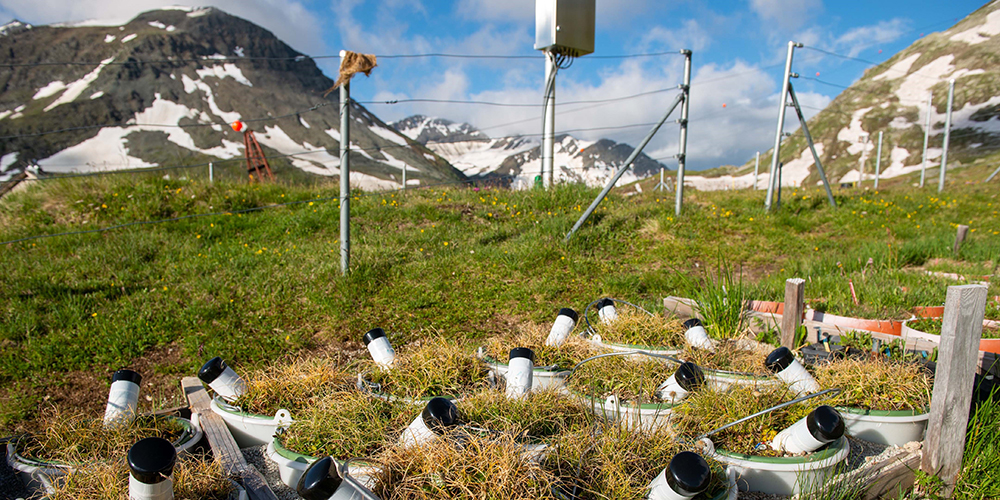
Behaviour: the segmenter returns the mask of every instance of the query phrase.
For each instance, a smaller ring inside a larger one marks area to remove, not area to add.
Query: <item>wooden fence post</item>
[[[794,349],[795,332],[801,324],[802,320],[802,314],[804,310],[804,288],[805,280],[800,278],[793,278],[786,281],[784,308],[782,316],[781,335],[781,345],[790,349]]]
[[[983,285],[948,286],[943,319],[939,352],[921,468],[925,472],[936,475],[944,481],[944,496],[951,497],[959,474],[961,470],[975,374],[988,288]]]
[[[969,225],[958,225],[955,242],[953,249],[953,254],[957,255],[962,244],[967,236],[969,229]]]

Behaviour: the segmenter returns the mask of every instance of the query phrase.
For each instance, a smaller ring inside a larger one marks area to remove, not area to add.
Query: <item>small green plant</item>
[[[848,330],[848,331],[841,333],[839,343],[846,348],[852,348],[867,352],[871,351],[873,343],[873,338],[870,333],[853,330]]]
[[[997,473],[1000,468],[1000,391],[995,390],[989,399],[977,405],[968,425],[963,460],[963,467],[956,485],[954,497],[961,499],[993,499],[1000,498],[1000,477]]]
[[[732,265],[720,257],[715,273],[707,272],[702,285],[694,287],[694,297],[697,302],[697,310],[704,320],[706,330],[713,339],[731,339],[741,334],[748,328],[750,315],[746,308],[747,301],[753,298],[750,289],[743,281],[742,267],[734,269]]]

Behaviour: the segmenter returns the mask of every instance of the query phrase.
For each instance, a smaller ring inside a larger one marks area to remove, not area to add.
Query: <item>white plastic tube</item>
[[[126,425],[135,417],[140,389],[141,375],[134,371],[125,369],[116,371],[113,375],[104,418],[104,426],[108,428],[120,425]]]
[[[791,390],[800,395],[808,394],[818,392],[820,388],[819,384],[805,368],[795,358],[791,351],[786,347],[782,346],[771,352],[766,359],[765,366],[781,380],[789,385]]]
[[[448,429],[458,423],[458,411],[453,402],[441,397],[437,397],[430,400],[423,410],[402,433],[400,440],[404,446],[418,445],[424,443],[431,442]]]
[[[710,338],[700,319],[693,318],[682,323],[685,330],[685,339],[687,343],[696,348],[708,350],[714,350],[715,346],[715,341]]]
[[[829,443],[838,439],[844,434],[845,426],[841,415],[832,407],[824,405],[815,409],[808,415],[777,434],[772,441],[771,446],[774,450],[795,454],[802,453],[810,453]]]
[[[390,368],[395,359],[395,352],[384,331],[382,328],[374,328],[368,332],[363,336],[363,340],[372,358],[376,364],[383,368]]]
[[[506,376],[506,396],[513,399],[526,397],[531,390],[533,381],[534,358],[534,354],[532,350],[527,348],[519,347],[511,350],[509,354],[508,369]]]
[[[360,500],[364,497],[349,483],[344,481],[337,470],[336,462],[330,457],[324,457],[311,464],[302,475],[298,482],[296,490],[299,495],[306,500]]]
[[[162,438],[153,437],[143,439],[135,443],[128,452],[127,459],[130,471],[129,480],[129,500],[170,500],[174,498],[173,492],[172,473],[176,460],[176,451],[172,443]]]
[[[694,497],[706,490],[711,482],[712,472],[710,467],[706,460],[694,452],[684,451],[674,456],[667,468],[657,475],[651,483],[648,498],[652,500],[686,500]]]
[[[547,346],[557,347],[564,343],[574,328],[578,319],[578,314],[572,308],[562,308],[553,324],[549,334],[545,342]]]
[[[226,401],[231,403],[236,401],[236,399],[246,391],[246,385],[236,372],[223,361],[221,357],[214,357],[204,364],[198,373],[199,379],[206,384],[217,394]]]
[[[597,303],[598,315],[601,322],[605,324],[611,323],[617,319],[617,312],[613,300],[609,298],[604,298]]]
[[[658,398],[668,401],[678,401],[685,398],[688,394],[700,388],[704,384],[705,378],[703,371],[696,364],[689,362],[684,362],[678,368],[669,378],[658,387],[655,394]]]

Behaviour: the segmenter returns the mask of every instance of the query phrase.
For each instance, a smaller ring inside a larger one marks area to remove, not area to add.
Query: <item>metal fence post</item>
[[[349,129],[350,113],[349,107],[350,99],[349,82],[343,82],[340,89],[340,116],[341,120],[340,127],[340,241],[341,269],[343,276],[349,272],[350,249],[350,182],[349,151],[350,133]],[[340,54],[342,64],[347,52],[342,50]]]
[[[680,52],[685,56],[684,71],[684,80],[682,89],[683,103],[682,101],[680,124],[680,139],[679,144],[680,150],[678,156],[678,167],[675,206],[675,216],[680,216],[682,211],[683,199],[684,180],[686,161],[689,110],[692,51],[685,49]]]
[[[791,70],[793,58],[794,48],[801,45],[789,40],[787,48],[786,62],[783,77],[781,94],[779,104],[779,110],[777,127],[771,167],[771,173],[769,177],[769,185],[765,202],[765,209],[769,211],[771,208],[775,182],[778,171],[778,166],[780,154],[781,142],[783,138],[783,131],[788,98],[788,94]]]
[[[880,130],[879,135],[877,150],[877,156],[875,170],[874,189],[878,190],[879,185],[880,171],[880,166],[882,155],[882,150],[883,132]]]
[[[931,125],[931,118],[933,93],[930,93],[928,98],[927,109],[927,113],[924,138],[922,159],[920,180],[919,187],[923,189],[925,182],[925,178],[927,158],[927,150]]]
[[[950,136],[951,122],[954,93],[955,79],[949,79],[949,91],[948,96],[945,129],[945,135],[943,144],[942,159],[940,171],[938,192],[943,191],[945,182]]]
[[[209,164],[209,181],[210,183],[214,183],[214,165],[211,161]]]

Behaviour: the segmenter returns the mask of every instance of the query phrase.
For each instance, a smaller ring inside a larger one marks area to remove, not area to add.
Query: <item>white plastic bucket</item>
[[[293,489],[297,487],[300,478],[309,466],[320,458],[302,454],[289,450],[282,445],[275,436],[268,444],[265,453],[269,460],[275,463],[278,469],[280,478],[283,483]],[[377,471],[373,466],[360,462],[349,464],[349,474],[367,487],[372,487],[371,483]],[[344,463],[337,460],[338,464]]]
[[[614,394],[603,400],[586,396],[578,393],[572,393],[577,397],[597,415],[623,424],[625,428],[633,430],[642,430],[647,431],[662,428],[670,425],[673,410],[678,404],[662,403],[656,403],[638,404],[630,402],[622,403]]]
[[[844,420],[846,434],[859,439],[887,445],[903,445],[912,441],[922,441],[928,423],[929,413],[926,409],[918,410],[882,411],[857,408],[837,407]]]
[[[279,409],[274,416],[269,416],[244,412],[238,407],[231,406],[218,396],[211,403],[211,409],[224,420],[237,443],[240,448],[259,446],[270,443],[278,429],[286,428],[294,422],[287,409]]]
[[[701,442],[710,443],[704,453],[734,470],[737,476],[737,485],[740,491],[790,496],[813,490],[824,485],[835,473],[837,465],[849,456],[850,446],[846,438],[842,437],[824,449],[801,457],[766,457],[733,453],[722,450],[716,450],[708,439]]]

